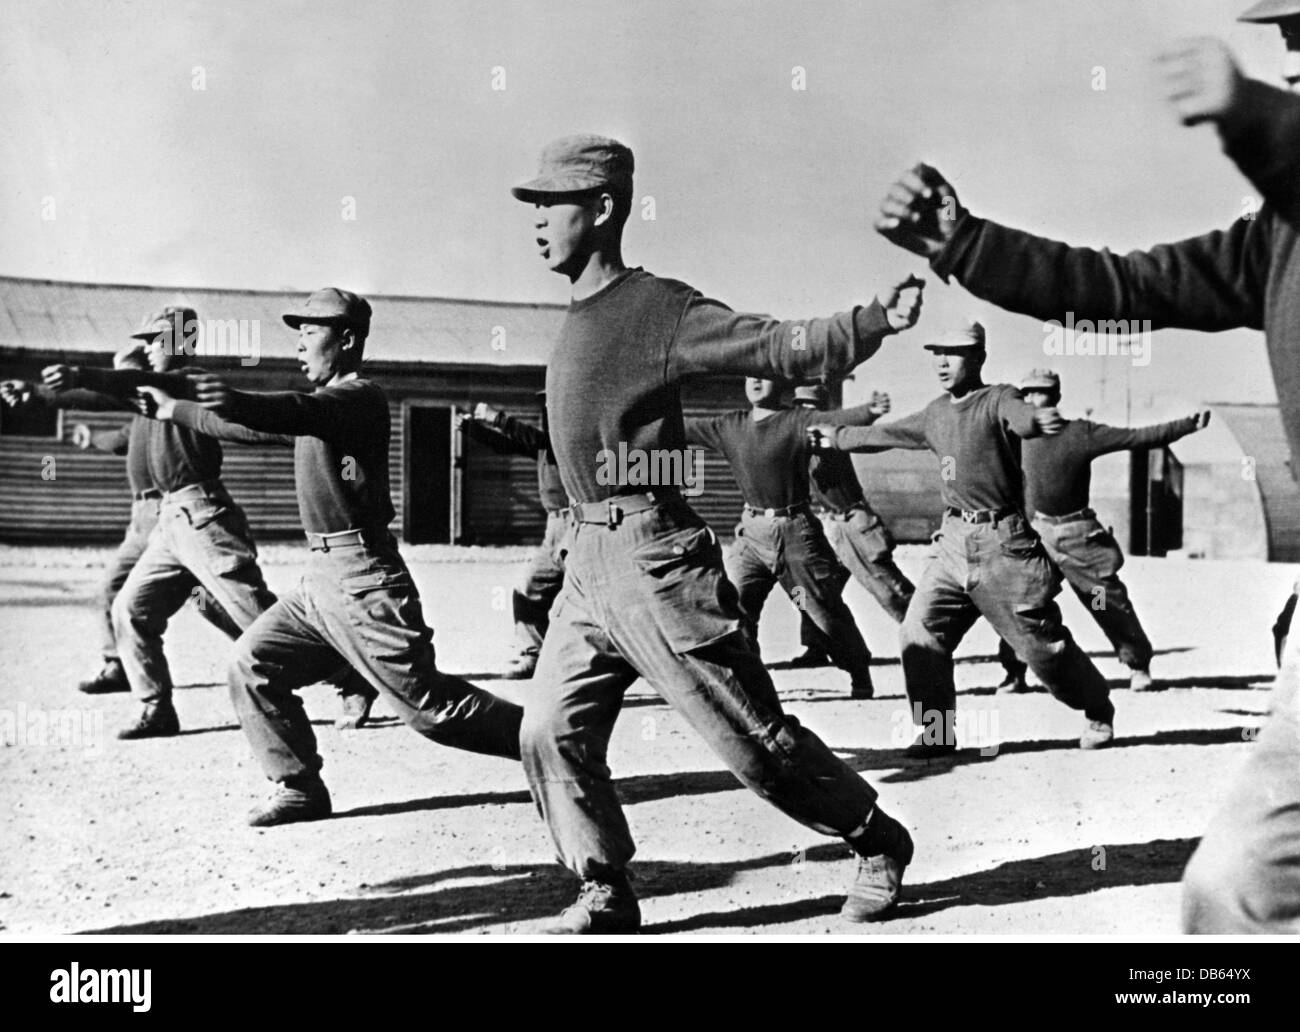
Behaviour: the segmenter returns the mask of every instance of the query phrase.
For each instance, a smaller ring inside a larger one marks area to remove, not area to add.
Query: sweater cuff
[[[869,305],[855,307],[853,311],[854,339],[854,366],[864,361],[877,350],[883,338],[897,332],[889,323],[884,310],[878,299],[874,299]]]
[[[930,261],[931,268],[945,284],[958,269],[984,225],[985,221],[965,211],[957,223],[952,237],[941,251]]]

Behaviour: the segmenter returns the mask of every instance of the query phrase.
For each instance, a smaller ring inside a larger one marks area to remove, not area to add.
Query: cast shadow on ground
[[[572,900],[577,880],[556,865],[482,864],[358,887],[357,896],[326,901],[258,907],[89,930],[84,934],[306,934],[310,935],[358,933],[445,934],[495,927],[522,934],[544,931],[544,924]],[[889,931],[897,922],[963,906],[988,907],[1075,896],[1113,887],[1172,883],[1178,881],[1197,840],[1183,839],[1089,847],[1005,863],[956,878],[905,886],[902,904],[890,919],[868,926],[836,924],[833,931]],[[641,900],[727,888],[743,872],[791,865],[793,853],[776,853],[744,861],[723,863],[647,862],[633,864],[634,884]],[[822,918],[833,920],[843,900],[841,895],[826,895],[693,915],[643,927],[644,934],[668,934],[717,929],[748,929]],[[830,841],[799,853],[802,863],[842,863],[849,877],[851,853],[844,844]]]
[[[998,655],[973,654],[954,658],[955,665],[966,665],[990,663],[1000,663]],[[809,669],[834,669],[834,664],[828,661],[815,667],[806,667],[796,666],[793,660],[783,660],[765,664],[769,670]],[[899,656],[872,656],[871,666],[898,666],[902,663]],[[1157,656],[1195,651],[1193,646],[1181,646],[1156,649],[1153,654]],[[1086,653],[1090,658],[1114,658],[1114,652],[1109,650],[1095,650]]]

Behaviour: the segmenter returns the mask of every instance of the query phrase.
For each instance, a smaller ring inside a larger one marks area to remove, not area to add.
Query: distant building
[[[561,306],[373,295],[374,319],[366,349],[368,373],[388,392],[393,429],[390,472],[397,517],[392,527],[408,542],[532,543],[541,536],[544,520],[537,500],[535,463],[526,458],[501,456],[453,431],[453,413],[481,401],[539,422],[545,363],[565,312]],[[189,303],[205,325],[213,319],[208,347],[224,356],[198,358],[199,363],[226,371],[234,385],[255,390],[302,390],[306,387],[294,355],[294,338],[279,316],[306,292],[265,292],[83,284],[0,277],[0,378],[37,379],[42,368],[54,362],[106,365],[148,311],[170,304]],[[66,442],[76,422],[103,429],[122,423],[130,414],[54,411],[28,405],[24,411],[0,410],[0,540],[12,542],[107,542],[119,539],[130,510],[122,459],[76,449]],[[223,477],[261,539],[300,537],[290,449],[226,445]],[[730,532],[740,510],[739,492],[723,460],[712,454],[705,456],[704,492],[696,507],[722,532]],[[692,415],[724,410],[745,403],[739,377],[702,382],[685,391],[684,402]],[[256,326],[260,354],[256,364],[241,364],[249,359]]]

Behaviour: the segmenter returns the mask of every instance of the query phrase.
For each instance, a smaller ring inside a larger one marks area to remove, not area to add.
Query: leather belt
[[[576,522],[586,524],[602,524],[612,527],[619,525],[624,517],[649,510],[666,502],[681,497],[676,490],[618,495],[598,502],[572,502],[569,511]]]
[[[760,508],[744,503],[744,511],[750,515],[769,518],[786,517],[812,512],[811,505],[807,500],[782,508]]]
[[[950,506],[945,506],[945,514],[960,518],[963,522],[975,524],[993,523],[1019,512],[1015,507],[1008,506],[996,509],[966,510]]]
[[[219,477],[194,483],[167,492],[162,496],[170,500],[181,500],[193,496],[203,498],[216,497],[224,497],[226,493],[223,483]]]
[[[156,488],[150,488],[135,494],[135,500],[160,500],[164,495],[162,491]]]
[[[1052,516],[1037,511],[1034,515],[1034,520],[1041,520],[1053,525],[1092,519],[1096,519],[1096,513],[1088,506],[1078,511],[1060,516]]]
[[[846,520],[850,518],[857,512],[865,512],[866,508],[865,503],[856,503],[843,509],[826,509],[826,515],[831,518],[838,520]]]
[[[336,549],[381,545],[387,542],[390,536],[387,529],[376,530],[370,529],[355,529],[346,531],[326,534],[306,533],[309,549],[313,551],[329,552]]]

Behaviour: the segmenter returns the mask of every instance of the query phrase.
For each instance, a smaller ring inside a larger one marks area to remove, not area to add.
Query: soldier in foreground
[[[811,829],[845,838],[861,860],[842,913],[855,921],[876,919],[894,906],[914,847],[906,829],[876,805],[876,791],[783,709],[769,675],[746,635],[735,589],[725,577],[718,540],[680,493],[687,452],[681,403],[681,385],[695,377],[726,373],[797,381],[839,376],[876,352],[886,336],[907,328],[916,318],[910,280],[879,301],[830,318],[791,323],[737,313],[681,284],[623,264],[621,234],[632,203],[633,157],[625,145],[603,137],[575,135],[544,148],[538,177],[513,189],[514,197],[534,206],[533,226],[541,261],[572,284],[573,299],[546,373],[550,438],[571,504],[572,525],[565,539],[566,575],[526,707],[521,744],[528,783],[562,860],[583,882],[577,901],[562,914],[554,930],[571,933],[630,933],[640,927],[640,910],[627,873],[634,844],[606,762],[608,743],[626,691],[640,675],[696,729],[744,784]],[[676,470],[674,483],[645,483],[643,461],[620,468],[620,454]]]
[[[1114,711],[1104,679],[1064,626],[1055,599],[1060,582],[1024,513],[1020,456],[1022,440],[1059,432],[1062,421],[1055,409],[1029,406],[1013,385],[984,385],[981,374],[986,355],[983,327],[976,323],[926,344],[944,392],[921,411],[902,419],[867,427],[812,427],[809,435],[814,447],[847,451],[878,451],[890,448],[929,449],[940,458],[945,514],[926,568],[901,627],[902,666],[919,736],[906,752],[911,758],[928,759],[956,752],[953,652],[980,614],[986,617],[1000,636],[1014,647],[1059,701],[1083,711],[1088,722],[1079,742],[1084,750],[1105,746],[1112,741]]]
[[[876,228],[890,240],[926,258],[945,280],[952,276],[973,294],[1006,308],[1042,319],[1138,320],[1149,320],[1153,329],[1173,327],[1210,331],[1246,327],[1263,328],[1294,468],[1300,459],[1300,381],[1295,353],[1300,333],[1300,97],[1242,76],[1225,45],[1213,39],[1182,43],[1159,58],[1168,97],[1184,124],[1214,123],[1227,154],[1262,195],[1266,204],[1223,230],[1122,255],[1064,244],[981,219],[963,209],[952,186],[938,171],[922,164],[901,176],[883,200]],[[1297,932],[1300,926],[1300,639],[1278,626],[1281,669],[1272,695],[1271,715],[1184,873],[1184,928],[1191,933]],[[1247,11],[1244,20],[1278,24],[1288,47],[1284,76],[1293,88],[1300,83],[1300,2],[1266,0]]]

